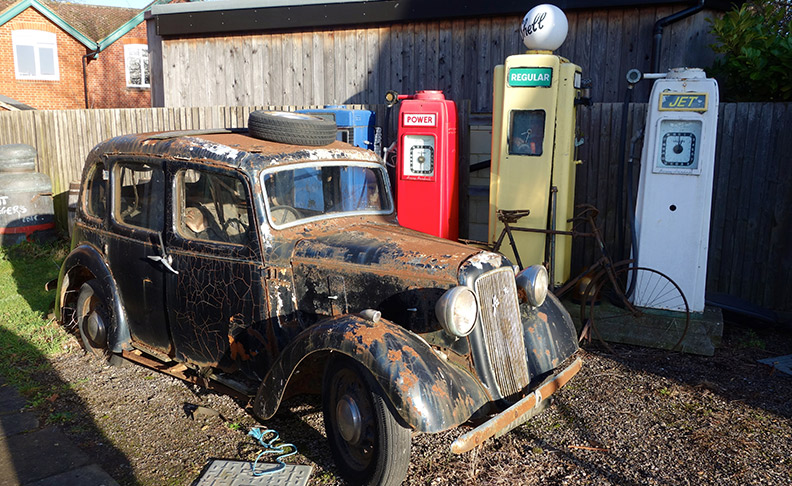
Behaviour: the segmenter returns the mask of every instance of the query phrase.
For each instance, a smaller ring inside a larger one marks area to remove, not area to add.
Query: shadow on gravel
[[[632,474],[646,479],[645,481],[637,482],[624,476],[613,469],[606,466],[599,460],[600,464],[590,461],[586,461],[578,454],[571,452],[566,448],[560,448],[544,439],[541,435],[537,435],[522,427],[510,432],[528,443],[534,444],[545,452],[551,452],[559,458],[563,458],[562,462],[571,463],[586,471],[589,478],[597,478],[597,480],[607,480],[607,484],[616,484],[624,486],[644,486],[653,476],[652,472],[642,470],[631,465]],[[576,436],[584,440],[583,442],[595,446],[599,444],[599,438],[591,432],[584,419],[575,412],[575,408],[569,406],[562,400],[557,400],[552,404],[555,409],[564,419],[564,423],[571,427],[576,432]],[[623,463],[627,461],[609,452],[599,450],[597,454],[606,454],[611,457],[614,462]],[[563,477],[556,477],[556,481],[563,482]],[[569,472],[564,470],[558,474],[565,475]],[[549,484],[557,484],[553,481]]]
[[[136,484],[129,461],[106,437],[74,389],[78,384],[65,382],[36,345],[14,332],[12,326],[28,324],[33,325],[37,343],[61,332],[59,324],[53,320],[44,318],[52,309],[55,294],[44,290],[44,283],[57,276],[58,266],[50,257],[52,248],[43,250],[39,246],[24,243],[7,252],[7,260],[11,263],[17,292],[3,288],[4,301],[12,303],[0,307],[0,359],[5,365],[0,368],[6,385],[0,389],[0,406],[6,396],[16,395],[3,389],[7,386],[12,386],[19,390],[26,402],[23,413],[8,414],[9,410],[0,408],[0,471],[16,477],[16,482],[8,477],[0,477],[0,484],[24,484],[61,473],[90,463],[100,463],[113,478],[123,484]],[[33,421],[30,427],[22,427],[15,418],[38,415],[38,422]],[[30,310],[13,304],[17,294],[28,303]],[[76,447],[72,447],[57,442],[63,432]]]
[[[617,355],[609,355],[600,348],[588,350],[617,361],[625,366],[637,371],[659,375],[696,388],[706,389],[728,401],[739,401],[756,408],[788,418],[792,418],[792,377],[756,361],[760,359],[792,354],[792,331],[787,327],[760,325],[737,322],[726,322],[723,341],[713,357],[707,357],[629,346],[614,346]]]
[[[121,483],[136,483],[128,459],[104,435],[77,394],[72,391],[73,384],[64,382],[44,357],[31,344],[0,326],[0,344],[7,350],[13,350],[15,368],[36,368],[36,377],[21,389],[27,402],[23,406],[38,417],[38,423],[18,418],[27,414],[16,415],[2,414],[11,410],[0,410],[0,453],[5,448],[12,471],[4,471],[0,460],[0,470],[17,478],[15,483],[13,478],[3,477],[0,484],[24,484],[42,479],[93,463],[101,463],[107,472]],[[67,450],[69,446],[59,443],[59,431],[63,432],[79,450]],[[0,389],[0,402],[9,394]],[[4,376],[6,383],[15,381],[12,377]],[[108,469],[107,464],[113,465],[115,470]],[[20,426],[20,422],[31,426]]]
[[[283,402],[273,418],[261,424],[261,426],[275,429],[280,433],[282,440],[293,443],[297,446],[299,453],[324,470],[335,472],[336,468],[331,455],[329,445],[324,435],[306,420],[309,415],[321,414],[321,400],[318,396],[310,395],[299,395],[290,398]]]

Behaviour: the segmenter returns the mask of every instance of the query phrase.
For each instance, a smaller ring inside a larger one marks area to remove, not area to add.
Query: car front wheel
[[[99,283],[95,279],[81,285],[77,303],[77,322],[80,335],[86,352],[98,358],[106,360],[108,364],[116,366],[123,364],[123,358],[112,353],[109,348],[108,332],[111,321],[107,307],[107,303]]]
[[[341,474],[349,483],[357,485],[400,485],[405,478],[410,458],[411,430],[400,424],[389,408],[380,390],[367,370],[348,358],[336,358],[331,360],[326,369],[323,384],[323,408],[325,428],[335,462]]]

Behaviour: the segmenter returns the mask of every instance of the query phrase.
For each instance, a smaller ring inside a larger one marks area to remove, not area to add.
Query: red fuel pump
[[[457,136],[457,114],[455,102],[445,99],[442,91],[434,90],[417,91],[414,95],[397,95],[398,100],[402,101],[399,116],[396,178],[397,208],[399,223],[403,226],[447,239],[457,240],[459,223],[458,212],[459,204],[458,183]]]

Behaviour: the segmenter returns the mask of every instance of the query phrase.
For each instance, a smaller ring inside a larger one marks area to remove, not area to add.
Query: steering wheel
[[[236,235],[243,234],[247,232],[248,226],[243,223],[237,218],[228,218],[223,225],[223,232],[229,235],[229,229],[233,229]]]
[[[284,205],[278,205],[280,206],[275,206],[270,209],[270,215],[274,223],[280,225],[285,224],[302,219],[302,214],[296,209],[290,206]]]

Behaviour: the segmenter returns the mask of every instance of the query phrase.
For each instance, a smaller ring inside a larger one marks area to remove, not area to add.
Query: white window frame
[[[147,44],[124,44],[125,71],[127,87],[136,88],[150,88],[150,83],[143,83],[139,84],[133,83],[131,79],[130,66],[132,63],[136,63],[140,64],[141,73],[142,77],[141,81],[144,81],[147,76],[150,82],[150,73],[144,70],[145,66],[142,61],[142,56],[140,56],[140,52],[144,51],[148,54],[148,48]]]
[[[12,32],[12,41],[14,60],[15,74],[17,79],[32,80],[48,80],[57,81],[60,79],[57,47],[57,38],[55,33],[43,31],[21,29]],[[35,72],[33,75],[22,73],[20,69],[17,48],[20,46],[28,46],[33,48]],[[41,73],[41,49],[51,49],[53,54],[54,75],[46,75]]]

